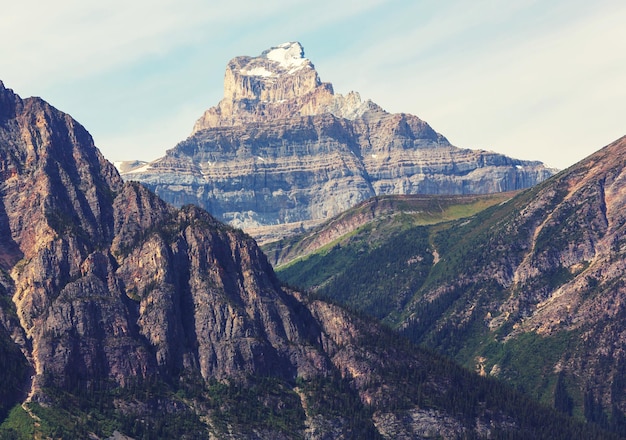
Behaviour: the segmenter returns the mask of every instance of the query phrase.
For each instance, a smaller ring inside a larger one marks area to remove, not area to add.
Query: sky
[[[369,0],[353,1],[241,0],[218,1],[212,0],[56,0],[50,3],[39,0],[4,1],[0,10],[0,80],[22,97],[39,96],[73,117],[90,131],[98,147],[108,160],[155,160],[190,134],[196,120],[222,98],[224,69],[230,59],[239,55],[257,56],[264,50],[284,42],[299,41],[324,82],[331,82],[337,94],[358,91],[363,99],[371,99],[389,112],[411,113],[424,120],[458,147],[491,150],[521,159],[541,160],[549,166],[564,169],[626,134],[626,3],[622,0],[437,0]]]

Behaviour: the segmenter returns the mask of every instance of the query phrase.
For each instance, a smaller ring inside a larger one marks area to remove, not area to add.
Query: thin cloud
[[[436,11],[414,30],[407,32],[400,30],[371,48],[357,59],[332,59],[338,67],[333,74],[339,77],[341,84],[349,84],[351,76],[344,74],[367,64],[369,69],[361,69],[359,88],[388,110],[411,112],[422,117],[459,146],[490,148],[518,157],[541,160],[563,168],[623,134],[623,124],[617,120],[625,91],[623,80],[626,67],[626,29],[621,24],[626,16],[626,6],[570,10],[570,17],[563,17],[562,5],[546,11],[541,18],[530,13],[535,6],[530,2],[523,8],[488,10],[465,14]]]
[[[220,36],[230,28],[238,28],[243,34],[251,32],[245,27],[267,20],[273,20],[284,28],[295,22],[294,17],[301,16],[301,22],[312,28],[325,22],[336,20],[350,13],[380,4],[381,0],[364,2],[357,7],[337,7],[332,14],[319,14],[320,10],[330,10],[331,2],[310,2],[294,8],[292,2],[285,0],[258,2],[235,0],[227,2],[205,2],[198,0],[175,0],[86,2],[78,0],[66,0],[51,2],[35,2],[27,0],[22,2],[14,2],[3,9],[0,19],[0,38],[7,43],[0,52],[5,62],[2,75],[8,75],[18,83],[39,81],[49,84],[61,77],[65,80],[97,74],[137,62],[146,57],[162,55],[186,45],[208,42],[208,46],[221,45]]]
[[[101,3],[68,0],[44,3],[27,0],[4,5],[0,21],[0,39],[11,44],[0,46],[0,79],[24,96],[38,94],[79,119],[90,130],[107,155],[121,160],[132,144],[139,159],[157,156],[176,142],[173,137],[188,132],[198,116],[221,98],[223,73],[226,62],[235,55],[253,55],[282,41],[301,40],[324,81],[332,82],[341,94],[353,89],[391,111],[418,114],[459,146],[489,148],[522,158],[540,159],[561,168],[623,133],[622,121],[617,121],[624,95],[626,39],[626,5],[615,1],[584,2],[580,0],[545,2],[530,0],[513,2],[478,0],[469,4],[458,0],[441,2],[397,0],[372,0],[351,4],[327,0],[292,2],[287,0],[210,2],[199,0],[112,1]],[[559,140],[572,150],[566,154],[558,151]],[[145,128],[151,135],[140,135]]]

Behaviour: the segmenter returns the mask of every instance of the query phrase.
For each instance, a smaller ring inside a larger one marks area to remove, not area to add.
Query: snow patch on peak
[[[250,69],[247,69],[241,70],[241,74],[249,76],[253,76],[270,77],[275,76],[275,73],[272,72],[268,70],[264,67],[260,66],[261,67],[254,67]]]
[[[124,174],[134,172],[142,172],[147,170],[149,166],[150,166],[148,162],[144,161],[136,160],[132,160],[128,161],[118,161],[114,162],[114,165],[121,174]]]
[[[308,64],[309,60],[304,57],[304,50],[301,44],[297,42],[287,42],[289,43],[284,43],[263,52],[262,56],[270,60],[278,63],[283,68],[288,69],[292,72]]]

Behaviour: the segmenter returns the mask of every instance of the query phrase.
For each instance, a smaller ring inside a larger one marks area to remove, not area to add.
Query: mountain
[[[338,306],[282,287],[263,253],[249,236],[221,223],[198,207],[173,208],[136,182],[123,183],[114,166],[102,157],[88,132],[72,118],[38,98],[22,99],[0,84],[0,355],[1,438],[213,438],[280,439],[464,437],[551,438],[606,438],[607,434],[547,409],[495,381],[479,377],[438,356],[415,347],[369,319],[356,316]]]
[[[555,173],[538,162],[516,160],[493,152],[456,148],[418,117],[408,114],[390,114],[371,101],[363,101],[358,93],[352,92],[345,96],[334,93],[332,84],[322,82],[300,43],[286,43],[268,50],[257,57],[239,56],[230,61],[226,68],[223,99],[196,122],[191,136],[167,152],[165,156],[146,165],[125,167],[122,174],[125,179],[140,181],[168,202],[178,206],[193,204],[206,209],[219,219],[244,230],[263,242],[312,227],[371,197],[389,194],[477,194],[515,190],[535,185]]]
[[[493,206],[467,219],[430,226],[418,226],[390,235],[370,249],[362,236],[337,238],[333,249],[293,263],[279,274],[287,282],[315,289],[319,293],[378,317],[416,341],[451,356],[472,369],[504,380],[564,412],[594,421],[621,433],[626,432],[626,405],[624,324],[626,297],[624,274],[626,267],[626,141],[624,137],[539,185],[523,192],[505,203]],[[339,258],[343,263],[341,271],[329,272]]]

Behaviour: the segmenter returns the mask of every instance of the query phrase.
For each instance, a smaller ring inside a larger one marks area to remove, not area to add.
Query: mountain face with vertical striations
[[[371,101],[362,101],[358,93],[335,94],[331,83],[323,83],[299,43],[286,43],[263,52],[259,57],[239,56],[228,62],[224,82],[224,98],[197,121],[190,137],[152,163],[124,170],[123,178],[142,182],[165,200],[177,206],[191,203],[206,209],[219,219],[245,230],[262,241],[279,237],[291,230],[307,229],[373,196],[389,194],[479,194],[514,190],[532,186],[555,173],[538,162],[517,160],[493,152],[456,148],[418,117],[408,114],[390,114]]]
[[[420,350],[371,321],[358,318],[335,305],[283,288],[253,238],[219,222],[199,207],[173,208],[138,183],[124,183],[113,166],[103,158],[87,131],[73,119],[38,98],[21,99],[0,82],[0,367],[0,438],[183,438],[280,439],[465,437],[556,438],[605,438],[603,433],[537,405],[496,382],[480,378],[439,357]]]

